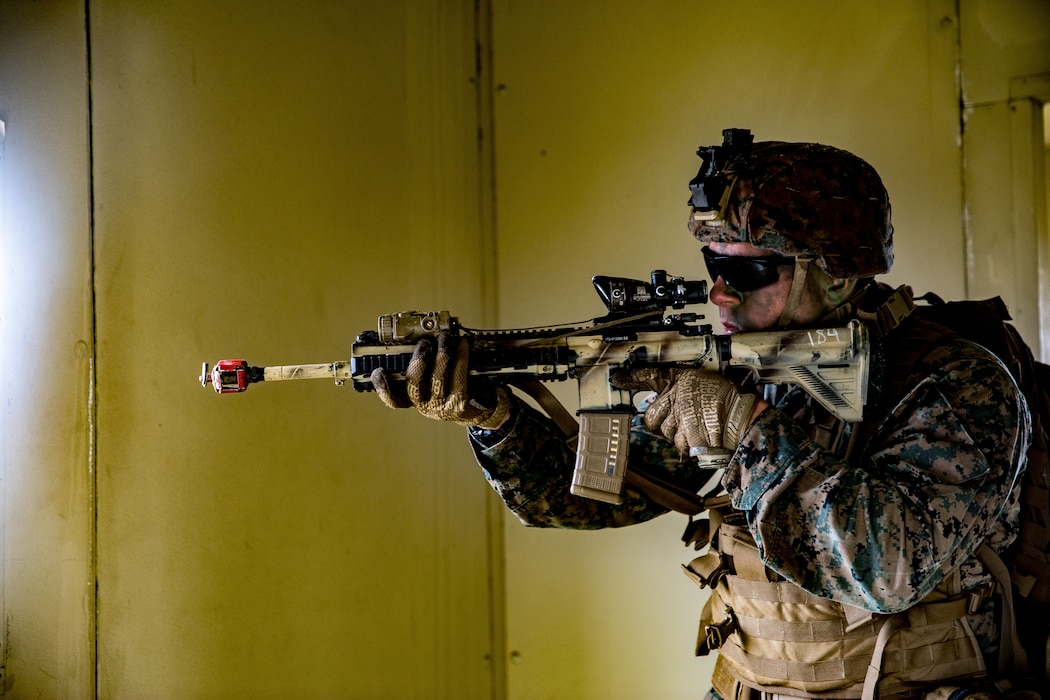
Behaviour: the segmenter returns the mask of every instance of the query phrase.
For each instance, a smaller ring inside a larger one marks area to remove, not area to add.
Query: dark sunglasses
[[[704,260],[713,283],[720,276],[726,285],[740,292],[749,292],[773,284],[779,279],[781,267],[794,266],[795,258],[776,254],[759,257],[721,255],[713,252],[705,245],[702,249]]]

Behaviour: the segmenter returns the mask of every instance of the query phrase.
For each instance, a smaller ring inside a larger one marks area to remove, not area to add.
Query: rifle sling
[[[703,499],[699,495],[654,475],[643,466],[628,459],[628,468],[625,475],[625,479],[628,484],[640,491],[657,503],[671,510],[691,516],[695,516],[706,510]]]

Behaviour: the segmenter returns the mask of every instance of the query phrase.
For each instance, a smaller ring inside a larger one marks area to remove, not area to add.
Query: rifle
[[[470,374],[518,386],[537,399],[567,432],[564,408],[561,417],[537,391],[538,383],[576,379],[579,390],[577,460],[570,492],[610,503],[621,503],[628,455],[630,420],[637,412],[631,390],[617,388],[610,382],[615,371],[646,367],[690,367],[722,372],[735,367],[747,369],[759,383],[798,384],[840,420],[860,422],[867,396],[870,348],[866,327],[856,319],[843,327],[715,335],[698,313],[664,313],[707,301],[707,282],[685,280],[655,269],[650,282],[618,277],[595,276],[591,281],[609,313],[584,324],[508,330],[480,330],[464,327],[448,312],[404,312],[379,316],[378,331],[364,331],[352,345],[351,358],[325,364],[255,367],[242,360],[222,360],[210,372],[205,362],[200,380],[206,388],[210,383],[218,393],[243,393],[251,383],[332,377],[339,386],[350,380],[357,391],[374,391],[369,375],[382,367],[391,381],[402,380],[418,339],[445,331],[468,338]],[[725,466],[731,454],[724,450],[697,448],[693,455],[705,467]]]

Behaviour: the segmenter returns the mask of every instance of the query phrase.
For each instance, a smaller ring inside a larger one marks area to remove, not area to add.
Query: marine
[[[625,388],[652,391],[633,424],[630,453],[650,471],[693,493],[706,487],[713,475],[693,458],[699,449],[727,448],[733,457],[715,478],[722,490],[708,501],[710,521],[688,537],[702,553],[683,568],[697,584],[712,591],[699,626],[697,654],[719,652],[709,698],[930,698],[1001,692],[1012,663],[1012,622],[1005,608],[1002,558],[1018,534],[1019,490],[1030,433],[1029,409],[1008,369],[988,349],[948,332],[904,363],[915,334],[932,332],[913,314],[909,287],[891,288],[875,279],[893,264],[893,232],[888,194],[872,165],[847,151],[815,143],[754,142],[748,131],[725,131],[723,145],[701,148],[704,165],[691,183],[689,229],[699,242],[712,283],[710,295],[726,332],[837,327],[854,318],[868,324],[876,340],[870,406],[862,423],[839,421],[799,387],[755,386],[748,379],[689,368],[630,370],[615,380]],[[386,382],[380,369],[372,379],[382,399],[392,407],[414,406],[427,416],[464,425],[485,477],[510,510],[528,526],[589,529],[625,526],[655,518],[669,511],[647,493],[629,486],[619,506],[574,496],[568,490],[576,452],[552,421],[501,385],[470,386],[448,374],[450,367],[468,362],[466,343],[420,341],[416,372],[407,389]],[[727,417],[743,402],[749,414],[738,432]],[[472,397],[471,401],[448,401],[449,392]]]

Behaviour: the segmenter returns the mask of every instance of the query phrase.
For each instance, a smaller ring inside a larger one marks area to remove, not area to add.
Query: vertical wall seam
[[[970,298],[972,290],[974,246],[972,227],[970,223],[966,176],[967,168],[967,154],[965,142],[967,110],[962,60],[962,15],[961,0],[954,0],[955,36],[954,77],[958,111],[957,142],[960,154],[959,165],[960,190],[962,211],[962,232],[964,256],[963,298]]]
[[[474,7],[475,60],[474,65],[478,170],[480,228],[482,248],[481,271],[482,311],[485,323],[492,327],[498,325],[499,305],[498,244],[497,229],[496,173],[494,84],[492,50],[492,13],[491,0],[475,0]]]
[[[87,139],[88,155],[88,229],[89,301],[91,344],[89,351],[88,396],[87,414],[88,418],[88,502],[90,534],[88,559],[89,573],[89,659],[93,697],[99,697],[98,636],[98,528],[97,479],[97,345],[97,289],[95,247],[95,201],[92,58],[92,41],[90,14],[90,0],[84,0],[84,22],[86,57]]]
[[[474,56],[475,118],[477,133],[477,155],[480,259],[480,283],[482,320],[487,327],[499,327],[499,287],[495,129],[492,8],[491,0],[474,0]],[[486,524],[488,559],[489,636],[490,660],[490,697],[494,700],[505,700],[508,696],[506,610],[505,553],[502,503],[490,492],[486,502]]]

